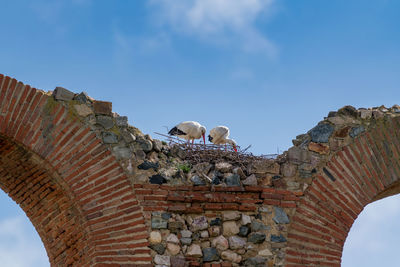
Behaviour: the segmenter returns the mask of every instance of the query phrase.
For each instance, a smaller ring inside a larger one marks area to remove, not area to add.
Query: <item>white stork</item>
[[[209,135],[208,136],[208,140],[213,143],[219,145],[225,144],[225,148],[226,146],[226,144],[231,144],[236,153],[237,152],[236,143],[233,139],[228,138],[229,134],[229,128],[225,126],[217,126],[211,130]]]
[[[199,139],[203,136],[203,141],[205,145],[205,138],[206,128],[198,123],[199,122],[191,121],[186,121],[180,123],[171,129],[167,134],[177,136],[184,139],[186,139],[190,144],[190,140],[192,140],[192,144],[194,143],[194,139]]]

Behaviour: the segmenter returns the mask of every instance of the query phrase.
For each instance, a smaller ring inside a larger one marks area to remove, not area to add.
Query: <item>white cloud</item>
[[[19,216],[15,217],[11,217],[0,220],[0,252],[1,266],[14,267],[35,267],[50,266],[44,247],[37,233],[29,221],[27,217]]]
[[[237,45],[244,51],[249,52],[264,53],[271,57],[277,56],[277,48],[263,33],[259,31],[255,25],[255,20],[261,16],[266,16],[272,8],[273,0],[180,0],[150,0],[151,6],[158,10],[157,17],[160,23],[169,25],[174,31],[188,35],[198,37],[204,41],[232,46]]]

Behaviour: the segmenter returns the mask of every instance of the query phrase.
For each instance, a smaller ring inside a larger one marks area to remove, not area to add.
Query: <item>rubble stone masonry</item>
[[[25,212],[41,237],[52,266],[198,266],[217,267],[240,266],[340,266],[343,246],[351,226],[366,205],[378,199],[400,193],[400,106],[355,109],[349,105],[329,114],[311,130],[293,140],[294,146],[274,159],[257,158],[246,163],[234,162],[223,157],[193,162],[188,159],[185,150],[150,137],[128,123],[127,117],[112,112],[112,103],[94,100],[84,93],[75,93],[61,87],[47,93],[24,84],[4,75],[0,75],[0,186]]]

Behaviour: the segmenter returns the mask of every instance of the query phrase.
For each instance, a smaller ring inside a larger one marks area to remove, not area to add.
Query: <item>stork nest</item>
[[[204,144],[198,143],[192,144],[172,136],[164,135],[159,133],[155,133],[164,137],[166,137],[164,141],[168,142],[169,146],[173,148],[175,147],[184,152],[181,158],[193,165],[204,162],[216,163],[221,162],[228,162],[234,165],[238,165],[242,167],[246,167],[247,165],[256,161],[270,161],[275,160],[280,161],[284,161],[285,155],[273,154],[269,154],[256,156],[247,150],[252,146],[250,145],[243,150],[240,146],[236,146],[237,152],[230,145],[224,146],[226,145]]]

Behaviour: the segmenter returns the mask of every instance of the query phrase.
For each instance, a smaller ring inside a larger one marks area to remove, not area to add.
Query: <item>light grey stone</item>
[[[133,134],[128,131],[124,130],[122,130],[121,133],[121,135],[124,141],[129,144],[135,141],[136,139],[136,138]]]
[[[249,185],[254,186],[258,184],[256,176],[253,174],[249,176],[244,180],[242,182],[243,185]]]
[[[174,234],[171,234],[167,236],[166,241],[167,242],[177,244],[179,243],[179,241],[178,237]]]
[[[56,100],[70,101],[71,100],[74,98],[75,93],[72,92],[62,87],[56,87],[54,91],[53,90],[53,95]]]
[[[196,257],[202,257],[203,255],[202,250],[200,246],[196,244],[193,244],[189,246],[186,253],[187,256]]]
[[[258,255],[259,255],[263,257],[266,257],[273,256],[273,255],[269,249],[264,249],[260,251],[259,250]]]
[[[228,238],[229,244],[230,249],[236,250],[237,249],[244,248],[246,244],[246,240],[237,236],[232,236]]]
[[[160,140],[154,139],[153,142],[153,149],[157,152],[161,152],[162,148],[162,142]]]
[[[190,238],[183,237],[180,239],[181,243],[181,244],[186,245],[190,245],[192,243],[192,239]]]
[[[211,245],[219,250],[225,250],[229,248],[229,244],[227,239],[224,236],[220,235],[212,240]]]
[[[74,107],[79,116],[86,117],[89,115],[94,113],[92,109],[85,104],[76,104],[78,105],[74,105]]]
[[[97,115],[99,116],[96,116],[96,123],[100,125],[105,129],[108,130],[114,127],[114,123],[112,118],[108,116],[101,115]]]
[[[114,153],[118,160],[119,159],[130,159],[132,157],[132,153],[130,149],[126,147],[114,146],[113,149]]]
[[[239,212],[235,211],[227,211],[223,212],[223,221],[239,220],[241,218],[241,214]]]
[[[157,256],[154,257],[154,262],[159,265],[170,266],[170,256],[155,255]]]
[[[200,216],[195,218],[194,218],[191,226],[191,230],[195,232],[196,231],[204,230],[208,228],[208,224],[207,219],[205,216]]]
[[[372,110],[362,109],[360,111],[360,115],[362,119],[368,119],[372,117]]]
[[[246,225],[251,223],[251,217],[248,215],[244,214],[240,215],[242,216],[241,221],[242,225]]]
[[[128,120],[127,116],[119,116],[115,118],[116,124],[119,127],[127,127],[128,125]]]
[[[192,236],[192,232],[188,230],[184,230],[180,231],[182,237],[185,238],[190,238]]]
[[[220,162],[215,164],[215,169],[218,171],[225,173],[225,172],[229,172],[232,168],[232,164],[231,164],[227,162]]]
[[[207,230],[203,230],[205,231],[201,231],[200,234],[201,238],[208,238],[209,236],[209,234]]]
[[[118,143],[118,137],[115,133],[111,132],[102,132],[103,143],[104,142],[106,144],[113,144]]]

